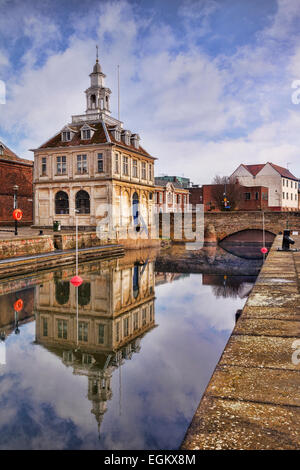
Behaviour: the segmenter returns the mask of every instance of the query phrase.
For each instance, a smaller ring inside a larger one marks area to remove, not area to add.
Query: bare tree
[[[212,184],[223,184],[223,186],[226,182],[228,184],[230,182],[230,178],[226,176],[215,175],[212,181]]]
[[[239,183],[233,179],[229,177],[216,175],[213,179],[212,183],[213,185],[211,191],[213,202],[219,210],[234,210],[238,209],[239,204],[241,196],[241,187]],[[226,208],[224,198],[227,198],[229,208]]]

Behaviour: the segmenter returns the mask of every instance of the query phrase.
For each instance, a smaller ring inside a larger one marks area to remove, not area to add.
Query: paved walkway
[[[40,231],[38,230],[40,229],[33,229],[29,226],[23,226],[18,227],[18,237],[23,237],[38,236]],[[0,226],[0,239],[6,239],[15,238],[14,231],[14,227],[12,226]],[[46,229],[42,231],[44,235],[49,234],[58,233],[52,231],[54,230],[50,229]],[[62,232],[57,232],[60,233]]]
[[[277,236],[260,274],[213,375],[193,419],[182,445],[182,449],[300,449],[300,444],[300,266],[300,253],[286,253],[277,251],[277,247],[281,246],[282,236]],[[296,242],[294,246],[300,248],[300,237],[293,236]]]

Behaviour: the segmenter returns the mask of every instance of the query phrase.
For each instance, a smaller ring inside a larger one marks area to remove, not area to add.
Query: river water
[[[74,273],[73,267],[0,282],[0,449],[175,449],[179,447],[195,411],[234,326],[236,311],[242,308],[256,278],[251,270],[252,275],[231,275],[232,259],[226,272],[226,263],[221,267],[213,262],[200,272],[171,272],[170,263],[167,272],[160,262],[155,264],[156,254],[148,251],[127,254],[124,258],[82,264],[79,272],[85,281],[78,291],[69,282]]]

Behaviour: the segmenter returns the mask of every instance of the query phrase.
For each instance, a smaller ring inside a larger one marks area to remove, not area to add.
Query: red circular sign
[[[83,280],[80,276],[74,276],[71,280],[70,282],[76,287],[78,287],[82,284]]]
[[[22,219],[23,215],[23,214],[22,210],[18,209],[15,209],[13,212],[13,217],[16,221],[20,221]]]
[[[14,304],[14,310],[18,312],[22,310],[24,305],[23,302],[23,300],[22,299],[18,299]]]
[[[262,247],[260,251],[261,251],[261,253],[265,254],[269,251],[268,250],[266,247]]]

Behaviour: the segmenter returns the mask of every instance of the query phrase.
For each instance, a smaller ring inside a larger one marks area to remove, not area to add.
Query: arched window
[[[78,303],[80,306],[84,306],[89,304],[90,303],[91,295],[91,286],[89,282],[83,282],[78,288]]]
[[[58,304],[62,305],[66,304],[69,300],[70,287],[70,283],[67,281],[55,280],[55,294],[56,300]]]
[[[133,268],[133,277],[132,281],[133,287],[133,295],[135,299],[136,299],[139,293],[139,264],[135,264]]]
[[[92,94],[90,98],[91,102],[91,107],[94,108],[96,107],[96,95]]]
[[[79,212],[81,214],[89,214],[90,212],[90,198],[89,194],[85,191],[83,190],[81,190],[77,192],[76,197],[76,208]]]
[[[60,191],[56,193],[55,198],[55,213],[58,214],[69,214],[69,200],[68,195],[67,193],[63,191]]]
[[[139,231],[139,198],[137,193],[135,192],[132,197],[132,207],[133,223],[136,230]]]
[[[92,393],[93,395],[97,395],[98,393],[98,384],[96,380],[94,380],[93,383],[92,389]]]

